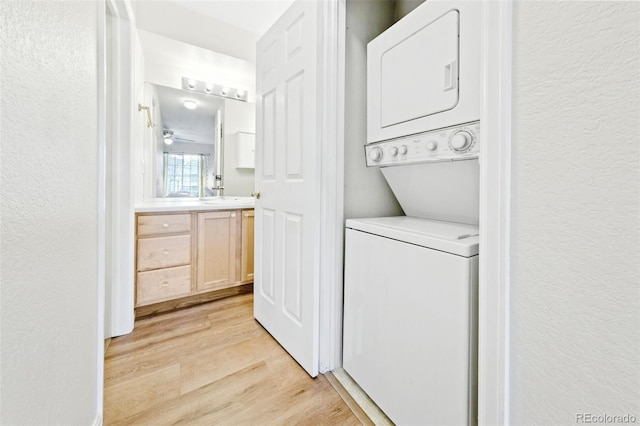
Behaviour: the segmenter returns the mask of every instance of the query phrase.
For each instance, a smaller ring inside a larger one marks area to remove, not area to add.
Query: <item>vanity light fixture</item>
[[[175,133],[171,130],[166,129],[164,130],[163,131],[164,143],[168,145],[171,145],[173,142],[173,133]]]
[[[197,105],[197,104],[195,101],[191,100],[185,100],[184,103],[184,105],[186,108],[191,110],[196,109]]]
[[[248,92],[242,89],[225,86],[209,82],[192,79],[187,77],[182,77],[182,85],[183,89],[204,94],[228,98],[246,102],[248,98]]]

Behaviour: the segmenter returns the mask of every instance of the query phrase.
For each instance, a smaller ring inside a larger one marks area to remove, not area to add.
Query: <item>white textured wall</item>
[[[346,0],[345,69],[345,114],[344,125],[345,129],[344,166],[344,219],[363,217],[390,216],[401,215],[402,211],[379,169],[366,167],[364,149],[366,142],[366,67],[367,43],[381,33],[393,23],[394,11],[392,1]]]
[[[98,377],[97,212],[97,2],[1,1],[0,5],[1,137],[0,173],[1,371],[0,423],[4,425],[92,424],[97,414]]]
[[[238,169],[235,167],[237,163],[237,145],[238,137],[237,132],[255,133],[255,103],[241,102],[233,100],[225,100],[224,119],[224,179],[225,195],[248,196],[255,190],[255,169]]]
[[[640,89],[640,2],[542,2],[522,1],[514,6],[513,179],[513,267],[511,305],[511,424],[576,424],[576,413],[609,414],[634,414],[640,423],[640,177],[639,173]]]

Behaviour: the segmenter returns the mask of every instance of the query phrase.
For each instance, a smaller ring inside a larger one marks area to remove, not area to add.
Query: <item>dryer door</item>
[[[423,3],[368,44],[367,53],[367,143],[392,139],[480,120],[481,90],[481,1],[433,1]]]
[[[383,128],[452,109],[458,102],[459,24],[459,11],[451,10],[396,44],[380,56],[380,123]],[[407,101],[409,97],[413,100]]]

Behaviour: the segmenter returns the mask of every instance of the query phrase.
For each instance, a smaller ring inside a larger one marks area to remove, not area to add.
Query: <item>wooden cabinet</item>
[[[192,212],[159,214],[155,213],[142,213],[137,215],[136,244],[136,308],[179,299],[185,302],[175,307],[188,305],[186,298],[198,296],[200,301],[204,301],[203,295],[253,282],[253,210],[226,210],[222,211],[196,211]]]
[[[254,210],[247,210],[242,212],[241,225],[242,238],[241,251],[241,282],[253,282],[254,278]]]
[[[236,250],[238,235],[238,211],[217,211],[213,212],[198,212],[198,251],[196,288],[198,292],[228,287],[236,282],[236,269],[237,254]]]
[[[188,296],[191,292],[191,255],[192,251],[191,218],[189,214],[179,215],[138,215],[137,220],[136,266],[136,306],[160,302],[177,297]]]

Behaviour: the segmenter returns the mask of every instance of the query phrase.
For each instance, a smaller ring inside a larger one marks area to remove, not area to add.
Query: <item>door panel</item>
[[[284,272],[285,276],[284,282],[283,311],[290,319],[301,325],[301,316],[300,318],[302,288],[301,275],[302,255],[301,251],[303,238],[302,233],[302,215],[287,214],[285,225],[285,237]]]
[[[276,93],[274,89],[270,92],[265,94],[262,101],[262,134],[261,136],[263,148],[261,157],[262,161],[256,161],[264,166],[262,168],[262,174],[263,178],[273,178],[275,173],[275,162],[276,116]]]
[[[302,178],[302,158],[304,102],[304,73],[299,73],[286,83],[286,101],[285,105],[286,113],[286,121],[287,125],[286,130],[286,175],[288,179],[294,178]]]
[[[317,189],[319,182],[317,120],[317,93],[318,20],[320,3],[297,0],[263,37],[257,44],[257,102],[256,187],[261,196],[256,200],[255,215],[256,249],[254,316],[312,377],[318,374],[318,263],[316,242],[320,207]]]
[[[274,284],[275,280],[274,267],[275,238],[275,211],[273,210],[264,208],[260,209],[256,208],[256,241],[262,244],[256,244],[256,266],[255,264],[256,272],[254,278],[254,287],[260,288],[258,296],[270,304],[274,305]]]

